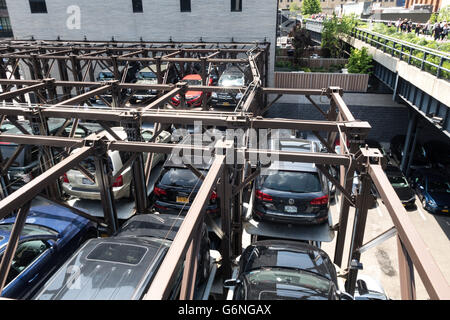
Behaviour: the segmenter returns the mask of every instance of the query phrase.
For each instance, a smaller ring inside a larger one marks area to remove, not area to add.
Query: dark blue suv
[[[423,208],[432,213],[437,213],[448,214],[450,205],[450,181],[448,176],[437,170],[430,169],[428,170],[418,170],[414,172],[411,178],[412,180],[412,184],[416,191],[420,200],[421,200]]]
[[[86,240],[97,235],[96,225],[91,221],[72,212],[68,209],[55,205],[44,205],[31,208],[28,214],[5,285],[2,293],[2,297],[18,299],[29,299],[61,264]],[[0,259],[2,259],[16,217],[10,217],[0,221]]]

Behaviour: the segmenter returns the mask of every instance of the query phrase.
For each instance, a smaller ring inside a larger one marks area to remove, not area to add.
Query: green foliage
[[[348,63],[346,66],[349,73],[371,74],[372,64],[373,60],[371,55],[369,55],[366,47],[362,47],[361,50],[352,48]]]
[[[301,11],[301,9],[296,2],[294,2],[290,4],[289,8],[290,12],[297,12]]]
[[[320,0],[304,0],[302,4],[302,8],[301,10],[303,15],[309,15],[319,13],[322,11]]]
[[[344,53],[344,42],[340,40],[339,36],[348,36],[353,28],[358,24],[356,17],[353,15],[344,16],[338,19],[334,13],[332,18],[328,19],[323,22],[322,39],[321,45],[325,56],[328,57],[338,58],[343,57]]]
[[[297,60],[303,56],[305,48],[306,50],[309,46],[313,45],[309,31],[299,26],[294,30],[292,41],[292,44],[294,48],[294,56],[296,60]]]
[[[438,14],[436,13],[432,13],[431,17],[430,18],[430,23],[433,24],[437,21],[438,17]]]
[[[447,23],[450,19],[450,5],[447,5],[439,10],[439,14],[437,18],[438,21],[447,21]]]

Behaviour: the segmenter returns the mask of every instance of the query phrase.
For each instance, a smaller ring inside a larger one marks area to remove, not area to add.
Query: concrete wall
[[[168,41],[171,36],[173,41],[198,41],[201,36],[204,41],[231,41],[231,37],[236,41],[261,41],[265,39],[271,42],[270,67],[273,71],[276,41],[277,0],[242,0],[242,12],[231,12],[231,2],[220,0],[191,0],[191,12],[180,12],[180,0],[143,0],[143,13],[133,13],[131,0],[70,0],[46,1],[48,14],[31,14],[28,0],[6,0],[15,37],[19,39],[29,38],[33,35],[35,39],[55,39],[59,36],[64,40],[76,40],[83,39],[85,35],[88,40],[110,40],[113,36],[117,41],[138,40],[142,37],[146,41]],[[77,6],[79,10],[79,28],[71,29],[74,11],[70,11],[71,6]]]

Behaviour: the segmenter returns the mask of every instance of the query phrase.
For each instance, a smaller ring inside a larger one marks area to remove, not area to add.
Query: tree
[[[295,29],[292,35],[293,39],[292,38],[292,42],[294,49],[294,56],[297,62],[298,62],[299,59],[303,57],[304,50],[308,48],[309,46],[313,45],[309,31],[303,28],[301,28],[301,24],[298,24]]]
[[[351,53],[346,67],[349,73],[371,74],[371,72],[373,59],[371,55],[369,55],[366,47],[362,47],[361,50],[357,49],[351,49]]]
[[[325,19],[323,22],[323,28],[321,38],[322,36],[321,44],[324,56],[327,57],[339,58],[343,56],[344,52],[345,43],[341,41],[340,37],[349,37],[350,31],[357,25],[357,21],[354,16],[344,16],[338,19],[334,13],[332,19]]]
[[[301,9],[296,2],[294,2],[290,4],[289,8],[290,12],[296,13],[294,12],[299,12]]]
[[[302,14],[307,15],[319,13],[322,11],[321,7],[320,0],[304,0],[302,6]]]
[[[448,6],[443,7],[439,10],[439,14],[437,18],[439,22],[446,21],[448,22],[450,19],[450,5],[446,5]]]

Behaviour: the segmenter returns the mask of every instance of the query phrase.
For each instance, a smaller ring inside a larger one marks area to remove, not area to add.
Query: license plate
[[[90,180],[86,178],[82,178],[82,183],[85,184],[90,185],[94,185],[94,183]]]
[[[187,203],[189,202],[187,197],[181,197],[177,196],[176,199],[177,202],[183,203]]]
[[[228,106],[231,104],[228,102],[224,102],[223,104],[224,106]]]
[[[285,211],[289,213],[297,213],[297,207],[295,206],[285,206]]]
[[[444,212],[448,213],[450,211],[447,209],[443,209],[442,212]]]

